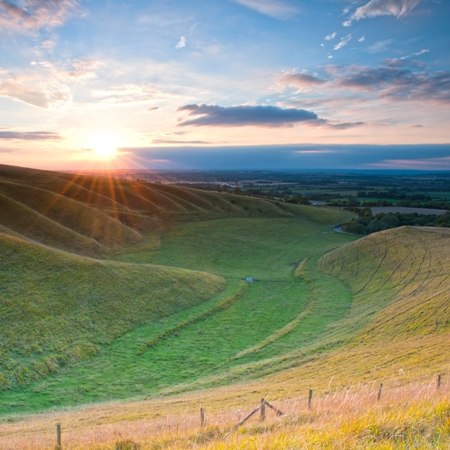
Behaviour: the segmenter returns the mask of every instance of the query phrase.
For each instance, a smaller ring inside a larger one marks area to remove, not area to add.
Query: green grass
[[[223,279],[207,274],[178,269],[95,260],[50,249],[15,238],[0,234],[0,254],[1,315],[0,388],[12,388],[46,376],[59,370],[62,366],[93,355],[104,345],[136,326],[147,323],[193,305],[208,298],[224,286]]]
[[[313,257],[352,239],[348,236],[329,232],[331,224],[318,224],[306,217],[286,219],[248,218],[201,221],[185,224],[164,236],[160,250],[123,252],[116,257],[129,263],[104,263],[145,269],[148,263],[188,268],[196,267],[226,277],[228,288],[219,296],[191,309],[145,326],[135,327],[109,345],[100,347],[96,356],[52,376],[15,391],[5,393],[0,402],[0,411],[33,410],[55,406],[156,393],[163,388],[191,381],[203,376],[220,373],[227,368],[298,347],[298,338],[310,343],[319,337],[328,323],[341,315],[346,309],[333,308],[333,314],[318,319],[315,314],[325,306],[315,300],[313,313],[303,321],[301,330],[294,329],[276,339],[259,352],[253,352],[244,358],[234,358],[241,352],[269,338],[291,322],[311,304],[313,294],[310,282],[293,275],[300,258]],[[246,284],[241,281],[247,274],[256,277],[254,284]],[[220,309],[220,304],[236,294],[239,298]],[[145,349],[146,344],[156,338],[156,344]],[[348,305],[352,298],[347,295],[342,302]],[[133,261],[141,264],[128,264]]]
[[[442,368],[448,352],[444,345],[449,332],[448,279],[449,232],[442,230],[404,228],[375,234],[354,242],[356,237],[332,232],[332,226],[348,219],[349,213],[337,210],[285,204],[262,199],[197,191],[176,187],[10,169],[0,166],[0,197],[8,213],[0,219],[0,284],[0,343],[0,414],[12,414],[114,399],[140,398],[240,382],[261,383],[255,392],[297,392],[291,377],[324,386],[332,376],[341,384],[352,378],[360,381],[373,380],[375,373],[388,376],[394,368],[408,370],[408,375]],[[256,281],[248,285],[242,280],[251,275]],[[85,255],[101,255],[110,259],[93,259]],[[79,254],[59,251],[54,246]]]

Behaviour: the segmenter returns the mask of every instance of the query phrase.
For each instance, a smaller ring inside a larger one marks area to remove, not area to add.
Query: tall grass
[[[267,409],[265,422],[259,422],[258,415],[242,426],[236,429],[236,423],[260,401],[256,397],[253,402],[243,402],[232,408],[226,406],[226,402],[222,409],[208,408],[207,399],[203,406],[206,411],[206,422],[204,428],[200,427],[198,409],[202,396],[180,399],[170,404],[156,401],[127,404],[114,404],[34,417],[16,422],[0,424],[0,447],[6,449],[38,449],[51,448],[55,440],[54,427],[56,422],[62,423],[64,447],[72,449],[115,449],[127,443],[142,449],[185,449],[189,448],[217,450],[222,449],[323,449],[340,448],[359,449],[363,448],[384,449],[446,449],[450,443],[450,401],[448,379],[437,391],[434,379],[426,382],[403,385],[392,384],[385,386],[381,399],[377,400],[377,383],[351,386],[344,390],[332,391],[313,398],[312,410],[308,410],[306,396],[280,399],[268,395],[268,400],[284,412],[284,416],[278,417]]]

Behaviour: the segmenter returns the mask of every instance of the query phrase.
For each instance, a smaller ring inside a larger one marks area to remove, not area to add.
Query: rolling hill
[[[51,172],[0,165],[0,229],[6,233],[13,234],[60,249],[92,256],[103,256],[121,248],[146,241],[150,235],[155,239],[175,222],[205,218],[235,217],[250,216],[292,217],[299,214],[315,214],[313,209],[300,209],[288,204],[261,199],[202,191],[159,184],[127,181],[105,176],[88,176]],[[326,220],[333,216],[333,212],[316,214],[316,220]]]
[[[0,166],[0,254],[1,351],[0,356],[0,414],[31,412],[101,401],[153,398],[151,407],[177,411],[202,398],[210,410],[228,409],[266,394],[282,399],[303,395],[310,385],[320,394],[360,383],[366,385],[379,381],[403,385],[427,379],[437,373],[449,374],[450,300],[450,233],[448,229],[407,227],[384,231],[357,240],[355,236],[333,232],[333,226],[349,218],[346,211],[285,204],[262,199],[103,178],[94,178]],[[127,422],[119,413],[108,411],[106,420]],[[251,275],[252,283],[243,281]]]
[[[207,299],[224,287],[224,279],[209,274],[160,266],[138,265],[96,260],[52,249],[0,233],[0,255],[1,314],[0,323],[2,344],[0,354],[0,389],[4,390],[48,376],[67,364],[96,354],[101,346],[109,343],[132,328],[168,315]]]

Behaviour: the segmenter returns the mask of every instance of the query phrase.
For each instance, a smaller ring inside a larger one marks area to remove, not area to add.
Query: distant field
[[[389,213],[415,214],[430,215],[444,215],[447,211],[447,210],[440,209],[424,208],[420,208],[393,206],[382,206],[378,207],[370,207],[372,214]]]

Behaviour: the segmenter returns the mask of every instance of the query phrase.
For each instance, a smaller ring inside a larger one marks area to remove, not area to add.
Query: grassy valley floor
[[[164,237],[160,250],[121,253],[117,259],[145,267],[147,263],[186,268],[196,267],[224,277],[227,283],[226,290],[212,299],[168,317],[128,331],[110,345],[103,347],[97,355],[23,388],[3,392],[0,398],[0,411],[4,413],[35,411],[53,407],[155,394],[163,389],[180,385],[182,390],[191,389],[190,383],[201,378],[224,374],[234,367],[238,367],[310,345],[325,335],[333,322],[343,318],[351,306],[352,298],[350,290],[337,280],[324,274],[318,275],[314,263],[319,255],[354,238],[330,232],[330,225],[321,225],[305,219],[258,219],[228,219],[194,222],[179,228]],[[256,378],[261,372],[257,368],[236,375],[237,379]],[[295,271],[300,263],[305,275],[296,276]],[[250,275],[254,277],[254,283],[246,283],[242,279]],[[211,385],[222,384],[223,381],[212,381]],[[277,367],[271,367],[269,372],[277,371]]]

